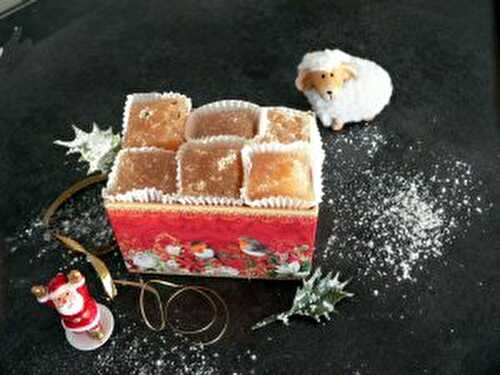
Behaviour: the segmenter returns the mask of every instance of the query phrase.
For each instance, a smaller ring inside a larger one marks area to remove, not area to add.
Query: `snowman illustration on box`
[[[67,276],[63,273],[59,273],[49,282],[47,286],[37,285],[32,287],[32,292],[39,302],[56,309],[60,316],[62,325],[65,331],[68,342],[77,349],[82,350],[93,350],[103,345],[110,337],[114,327],[114,319],[110,310],[105,306],[97,303],[89,293],[86,285],[84,276],[77,270],[73,270]]]

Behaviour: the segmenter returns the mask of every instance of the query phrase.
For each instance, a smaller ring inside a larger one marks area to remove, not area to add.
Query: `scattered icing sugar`
[[[353,234],[346,238],[342,238],[337,235],[340,225],[346,225],[345,221],[333,227],[328,243],[328,249],[340,248],[339,256],[362,260],[365,275],[374,272],[384,276],[392,273],[398,280],[405,279],[412,279],[412,270],[421,260],[442,255],[443,245],[450,237],[451,229],[455,226],[453,217],[446,221],[446,213],[442,207],[437,207],[437,202],[433,200],[423,180],[418,177],[408,179],[386,175],[387,176],[370,176],[371,181],[376,182],[368,191],[359,190],[346,198],[345,205],[354,204],[357,208],[353,223],[349,225]]]
[[[227,169],[228,166],[235,162],[237,158],[237,154],[235,152],[231,152],[226,156],[221,158],[217,161],[217,165],[218,171],[222,171],[226,169]]]
[[[366,276],[387,278],[399,281],[416,281],[418,272],[424,271],[429,259],[442,257],[459,235],[463,235],[472,224],[475,216],[483,213],[491,207],[481,195],[482,182],[474,175],[471,165],[446,154],[435,155],[423,149],[421,143],[406,147],[393,140],[389,142],[377,127],[367,127],[336,137],[327,148],[332,169],[327,171],[325,177],[325,200],[328,206],[331,228],[326,247],[320,254],[321,262],[333,260],[346,263],[355,269],[354,278]],[[401,152],[402,158],[396,162],[386,159],[385,153]],[[420,165],[426,165],[424,172]],[[386,152],[379,152],[383,147]]]
[[[222,368],[228,368],[222,362],[226,353],[218,350],[214,347],[207,347],[192,342],[187,338],[177,334],[161,333],[151,338],[151,331],[144,329],[141,323],[132,322],[114,333],[110,340],[97,355],[92,367],[95,372],[104,374],[116,372],[121,369],[126,370],[131,374],[146,375],[164,374],[181,375],[213,375],[223,373]],[[241,366],[244,362],[247,366],[257,361],[257,355],[252,351],[248,349],[231,353],[232,365]],[[122,320],[129,312],[117,317]]]
[[[78,241],[89,250],[115,242],[113,232],[107,220],[99,187],[77,195],[56,212],[52,219],[51,231],[60,233],[69,236]],[[36,246],[37,251],[26,260],[29,264],[37,266],[44,263],[48,258],[56,266],[58,271],[66,272],[70,268],[87,263],[86,258],[76,253],[67,250],[53,238],[38,214],[32,219],[19,229],[15,235],[6,239],[7,245],[10,252],[26,251]],[[120,254],[115,251],[112,256],[119,258]]]
[[[142,334],[137,332],[134,326],[130,328],[112,338],[103,351],[97,355],[97,360],[95,364],[95,370],[101,374],[116,373],[117,367],[128,369],[134,374],[143,375],[165,374],[180,375],[214,375],[220,373],[219,356],[217,352],[209,351],[201,345],[189,343],[187,339],[177,335],[175,336],[177,343],[173,344],[171,340],[162,335],[157,339],[152,340]]]

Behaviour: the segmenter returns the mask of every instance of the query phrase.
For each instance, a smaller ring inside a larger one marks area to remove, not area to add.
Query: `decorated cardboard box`
[[[286,279],[305,278],[311,270],[319,203],[321,199],[321,167],[324,156],[314,114],[282,107],[261,107],[252,103],[234,100],[214,102],[191,111],[191,101],[185,96],[174,93],[129,95],[124,112],[122,148],[115,160],[103,195],[105,207],[128,270],[133,272],[249,278]]]
[[[106,202],[105,206],[128,270],[132,272],[255,278],[284,279],[303,278],[310,272],[314,247],[318,209],[314,208],[305,210],[273,209],[266,209],[247,207],[193,206],[173,204]]]

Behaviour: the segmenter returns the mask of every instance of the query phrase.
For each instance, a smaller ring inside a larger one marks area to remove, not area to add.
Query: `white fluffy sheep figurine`
[[[340,131],[345,123],[371,120],[383,110],[390,100],[393,88],[390,76],[382,67],[372,61],[352,56],[337,49],[333,50],[326,49],[322,51],[317,51],[305,54],[298,68],[298,75],[295,83],[298,90],[304,93],[314,110],[325,127],[333,126],[334,131]]]

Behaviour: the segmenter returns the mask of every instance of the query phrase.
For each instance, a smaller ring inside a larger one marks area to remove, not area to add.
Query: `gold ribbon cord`
[[[98,258],[95,254],[88,251],[80,244],[76,241],[69,237],[50,230],[50,226],[54,215],[61,206],[77,193],[88,187],[106,180],[107,176],[103,174],[98,174],[83,179],[72,185],[55,199],[46,210],[43,216],[42,223],[46,225],[49,229],[50,234],[67,248],[74,251],[84,254],[92,265],[96,272],[100,280],[107,295],[112,299],[117,295],[117,291],[110,273],[104,262]],[[96,254],[102,255],[112,250],[114,245],[110,244],[97,249]]]
[[[42,221],[49,229],[49,233],[63,245],[67,248],[85,255],[97,274],[107,295],[112,299],[117,295],[116,285],[128,286],[140,288],[139,306],[143,321],[150,330],[157,331],[163,331],[168,325],[174,332],[184,335],[197,335],[208,331],[216,323],[219,312],[216,301],[223,307],[224,323],[216,336],[210,340],[197,342],[203,345],[212,345],[221,339],[227,330],[229,322],[229,311],[226,303],[218,293],[211,289],[199,286],[177,284],[157,279],[137,282],[126,280],[114,280],[106,265],[97,255],[106,254],[114,248],[113,244],[102,246],[91,252],[84,248],[80,243],[68,236],[55,232],[50,231],[50,225],[57,210],[75,194],[88,187],[106,180],[107,176],[103,174],[98,174],[79,181],[71,186],[55,199],[44,213]],[[205,299],[211,307],[213,314],[211,320],[202,327],[192,330],[181,329],[172,324],[168,318],[168,313],[173,303],[184,294],[189,292],[197,293]],[[158,326],[152,324],[146,312],[144,296],[146,291],[154,295],[160,318]],[[153,284],[164,286],[177,289],[166,301],[164,306],[160,294]]]
[[[211,289],[199,286],[194,286],[178,284],[157,279],[152,279],[145,282],[136,282],[125,280],[114,280],[114,283],[119,285],[136,287],[140,288],[139,303],[139,307],[143,321],[149,329],[157,332],[165,330],[167,325],[175,332],[186,336],[202,334],[212,328],[217,321],[219,310],[215,301],[210,295],[214,297],[223,308],[224,322],[216,336],[206,341],[199,341],[196,343],[206,346],[216,343],[221,339],[227,330],[229,322],[229,311],[226,303],[218,293]],[[209,304],[213,312],[212,317],[209,322],[199,328],[191,330],[182,329],[172,324],[168,317],[168,313],[175,300],[185,293],[190,292],[194,292],[202,296]],[[151,322],[146,312],[144,295],[146,291],[153,294],[160,317],[157,327]],[[177,289],[166,301],[164,306],[160,294],[157,289],[151,285],[155,284]]]

